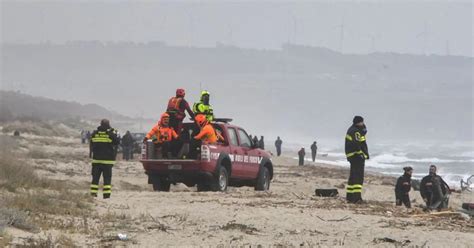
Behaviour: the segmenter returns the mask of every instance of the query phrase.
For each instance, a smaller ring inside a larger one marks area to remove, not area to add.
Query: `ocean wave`
[[[378,155],[371,159],[371,161],[373,161],[377,163],[389,164],[394,163],[392,164],[414,163],[453,163],[458,162],[462,163],[469,162],[473,162],[473,160],[464,160],[446,159],[442,159],[434,157],[432,158],[410,158],[406,156],[401,155],[389,154],[380,154],[382,155]]]

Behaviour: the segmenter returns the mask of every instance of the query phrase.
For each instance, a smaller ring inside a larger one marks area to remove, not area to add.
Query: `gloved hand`
[[[146,136],[143,140],[143,143],[146,143],[148,139]]]

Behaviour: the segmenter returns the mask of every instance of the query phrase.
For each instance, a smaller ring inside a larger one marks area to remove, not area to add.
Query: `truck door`
[[[243,164],[239,156],[243,154],[243,152],[242,147],[239,146],[236,129],[232,128],[228,128],[228,135],[230,151],[229,156],[231,157],[232,161],[232,173],[231,177],[235,178],[239,178],[243,177]]]
[[[258,166],[252,163],[253,152],[252,143],[246,132],[242,129],[238,129],[239,143],[242,150],[242,151],[241,155],[243,156],[242,167],[243,168],[242,173],[242,177],[247,178],[251,178],[251,179],[255,178],[256,170],[258,170]]]

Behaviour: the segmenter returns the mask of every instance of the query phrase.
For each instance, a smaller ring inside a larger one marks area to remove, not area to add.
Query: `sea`
[[[403,174],[403,167],[408,166],[413,167],[413,179],[420,179],[428,174],[429,166],[433,164],[437,166],[439,175],[453,188],[459,189],[461,184],[461,180],[467,181],[470,177],[474,175],[474,142],[470,141],[462,142],[434,142],[424,141],[422,142],[390,142],[371,144],[369,142],[370,159],[366,161],[366,170],[383,174],[397,177]],[[346,159],[343,148],[343,144],[337,144],[323,141],[318,143],[318,154],[316,162],[329,164],[344,167],[349,167],[349,163]],[[291,144],[292,150],[297,151],[296,147],[305,147],[306,153],[305,161],[311,161],[311,151],[308,145]],[[474,178],[471,178],[472,183],[471,187],[474,187]],[[298,159],[296,152],[293,158]]]

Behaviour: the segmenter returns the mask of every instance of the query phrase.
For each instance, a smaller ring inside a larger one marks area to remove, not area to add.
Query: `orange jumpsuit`
[[[173,128],[160,126],[159,124],[158,124],[154,126],[146,136],[147,139],[151,139],[155,135],[157,139],[157,143],[161,143],[168,142],[172,141],[173,139],[177,139],[178,137],[177,133],[175,132]]]
[[[206,124],[201,130],[199,134],[196,136],[194,138],[201,141],[206,144],[212,144],[217,142],[218,140],[218,138],[215,130],[211,124]]]

